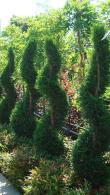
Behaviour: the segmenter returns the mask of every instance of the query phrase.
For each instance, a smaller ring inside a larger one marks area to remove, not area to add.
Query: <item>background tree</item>
[[[47,98],[49,102],[49,109],[48,113],[44,115],[44,117],[40,120],[39,124],[36,129],[34,138],[37,148],[37,149],[40,153],[44,153],[50,155],[59,155],[63,153],[64,149],[63,143],[62,142],[58,136],[58,132],[61,128],[67,112],[67,102],[65,93],[61,88],[59,85],[58,78],[58,74],[60,70],[61,65],[61,61],[60,56],[58,50],[54,44],[50,39],[46,43],[46,53],[48,58],[48,62],[44,68],[39,76],[38,83],[39,88],[42,95],[43,96]]]
[[[2,124],[6,123],[8,124],[10,120],[10,116],[11,112],[14,107],[16,100],[16,93],[13,82],[12,77],[13,72],[14,72],[15,67],[14,58],[14,54],[12,48],[9,48],[8,53],[8,64],[4,70],[1,76],[1,85],[4,91],[5,95],[5,98],[4,96],[0,103],[0,121]]]
[[[67,17],[68,21],[68,29],[72,32],[75,37],[75,43],[77,52],[75,53],[79,54],[77,56],[77,62],[79,65],[79,67],[80,73],[79,73],[81,78],[84,78],[85,72],[85,63],[88,56],[87,55],[87,51],[89,47],[90,43],[90,38],[91,28],[96,21],[97,18],[96,13],[94,8],[91,4],[90,1],[86,0],[82,1],[76,0],[71,0],[66,4],[65,9],[65,13]],[[78,60],[79,58],[79,62]]]
[[[110,31],[110,0],[106,0],[108,1],[105,1],[99,4],[101,5],[98,7],[100,7],[100,11],[101,13],[100,14],[101,18],[105,24],[108,28]]]
[[[93,41],[94,43],[94,50],[93,54],[90,68],[86,79],[84,84],[81,88],[81,92],[80,96],[82,109],[84,115],[88,123],[86,129],[81,134],[75,144],[73,151],[73,163],[74,169],[78,176],[89,181],[93,186],[98,187],[106,183],[108,178],[108,174],[109,172],[103,156],[108,149],[110,142],[110,115],[107,109],[103,98],[102,97],[108,84],[109,80],[109,62],[110,64],[109,55],[109,47],[107,39],[103,39],[105,32],[104,25],[97,25],[94,29]]]
[[[4,43],[4,47],[1,48],[1,57],[3,58],[1,58],[3,62],[1,66],[2,66],[1,69],[4,67],[4,62],[6,61],[7,63],[6,55],[6,51],[7,49],[5,48],[10,46],[13,47],[14,54],[15,53],[16,53],[15,57],[15,61],[16,67],[15,71],[13,75],[15,83],[15,85],[19,84],[21,85],[23,84],[20,72],[20,67],[23,54],[26,43],[28,41],[28,37],[29,37],[27,32],[22,32],[22,29],[21,31],[20,27],[14,25],[10,25],[8,26],[3,30],[2,35],[1,37]]]
[[[29,26],[29,21],[28,23],[29,17],[23,17],[13,16],[10,20],[10,25],[14,25],[18,27],[23,31],[21,32],[26,32],[28,30]]]
[[[35,117],[34,112],[36,108],[36,103],[37,99],[39,96],[36,89],[35,90],[36,74],[34,66],[34,60],[36,52],[36,41],[34,40],[30,40],[24,52],[23,58],[21,66],[21,74],[26,84],[26,91],[22,100],[16,104],[16,106],[14,110],[13,111],[11,118],[11,124],[12,128],[16,133],[17,135],[22,136],[32,137],[33,135],[34,130],[36,126],[36,121]]]

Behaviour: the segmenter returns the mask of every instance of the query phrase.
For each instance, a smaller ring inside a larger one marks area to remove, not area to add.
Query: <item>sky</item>
[[[4,26],[8,25],[10,19],[13,15],[20,16],[33,16],[40,13],[40,12],[44,10],[43,6],[45,6],[45,8],[51,7],[52,8],[59,8],[63,7],[66,1],[67,0],[0,0],[0,26],[4,27]]]

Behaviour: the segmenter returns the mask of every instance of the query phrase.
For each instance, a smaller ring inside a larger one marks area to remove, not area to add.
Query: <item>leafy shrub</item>
[[[66,168],[66,166],[64,162],[60,160],[61,161],[54,161],[46,160],[48,161],[42,160],[41,159],[39,166],[32,170],[31,171],[30,175],[25,179],[24,184],[24,194],[29,195],[27,194],[32,195],[37,194],[41,195],[46,194],[54,195],[58,194],[60,195],[63,188],[64,188],[66,175],[65,174],[64,172]]]
[[[83,185],[78,188],[75,188],[71,189],[71,188],[66,190],[66,192],[65,190],[63,194],[68,195],[90,195],[90,192],[91,188],[90,183],[89,185],[86,181]]]
[[[69,195],[89,195],[91,188],[91,187],[86,181],[83,185],[79,184],[79,186],[72,186],[70,180],[72,175],[71,174],[71,170],[69,166],[68,162],[63,159],[59,159],[55,161],[45,160],[41,160],[39,166],[32,169],[29,176],[25,178],[24,185],[23,190],[24,188],[24,194],[27,195],[44,195],[42,194],[49,195],[57,195],[55,194],[64,195],[62,194]],[[74,173],[73,175],[74,179],[74,180],[76,184],[75,178],[76,180],[76,177]]]
[[[14,133],[12,131],[5,127],[1,126],[0,129],[0,152],[8,152],[13,150],[16,145],[16,139]]]
[[[30,169],[34,168],[33,167],[38,165],[38,162],[34,154],[33,149],[32,149],[28,147],[18,147],[20,148],[15,148],[12,153],[5,152],[1,154],[0,167],[2,173],[8,177],[11,182],[19,189],[21,190],[23,181],[25,176],[29,174]]]

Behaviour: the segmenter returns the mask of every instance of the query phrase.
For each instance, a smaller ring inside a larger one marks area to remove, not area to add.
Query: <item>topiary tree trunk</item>
[[[110,143],[110,115],[107,110],[103,97],[102,97],[108,84],[109,78],[109,51],[108,40],[103,38],[105,34],[105,30],[103,24],[95,26],[93,35],[94,49],[90,69],[87,77],[84,84],[81,88],[80,99],[83,113],[88,123],[88,127],[82,132],[75,144],[73,150],[73,161],[72,159],[74,169],[78,176],[89,181],[93,186],[98,187],[101,185],[105,184],[108,178],[108,169],[103,156],[107,150]]]
[[[15,105],[16,99],[16,93],[13,82],[12,77],[12,75],[14,71],[15,67],[14,58],[14,54],[12,48],[9,48],[8,53],[8,63],[1,76],[1,85],[4,91],[5,96],[3,98],[0,103],[0,123],[2,124],[6,123],[7,125],[10,121],[10,116],[11,112]]]
[[[11,124],[12,128],[16,133],[18,136],[22,136],[31,137],[33,136],[34,129],[36,128],[36,121],[34,113],[36,107],[36,103],[39,97],[39,94],[35,88],[36,76],[36,74],[34,66],[34,58],[36,54],[36,41],[32,40],[30,40],[26,48],[24,53],[22,62],[21,67],[21,71],[22,77],[24,80],[26,84],[26,91],[24,95],[23,100],[17,103],[15,108],[13,111],[11,118]]]
[[[59,53],[56,47],[52,41],[48,40],[46,43],[46,50],[48,61],[47,65],[44,67],[39,76],[38,83],[39,89],[41,94],[48,99],[49,103],[49,108],[48,113],[44,115],[44,117],[40,120],[39,124],[36,129],[34,138],[37,148],[37,149],[40,153],[44,153],[47,155],[59,155],[64,152],[64,148],[63,143],[58,136],[58,132],[61,128],[65,117],[67,113],[67,101],[65,93],[61,88],[59,85],[58,78],[58,74],[60,70],[61,65],[61,61]]]

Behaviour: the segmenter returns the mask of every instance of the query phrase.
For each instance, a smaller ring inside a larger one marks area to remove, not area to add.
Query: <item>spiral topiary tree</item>
[[[4,91],[5,96],[3,98],[0,103],[0,123],[3,124],[9,124],[10,120],[10,116],[11,112],[15,105],[16,99],[16,90],[15,90],[12,78],[12,75],[14,71],[15,67],[14,58],[14,54],[12,48],[9,48],[8,53],[8,63],[1,76],[1,86]]]
[[[61,61],[60,56],[58,50],[54,44],[51,40],[47,40],[49,41],[46,41],[46,51],[48,59],[48,63],[46,65],[42,70],[40,76],[39,74],[38,83],[39,89],[42,96],[48,99],[49,103],[49,108],[48,113],[44,115],[44,116],[40,121],[36,129],[34,137],[38,152],[43,153],[43,154],[52,156],[53,155],[60,155],[64,150],[63,142],[62,141],[59,137],[58,132],[61,128],[65,117],[67,113],[67,108],[68,106],[66,97],[65,92],[61,88],[59,85],[58,78],[58,74],[60,70],[61,65]]]
[[[81,92],[80,97],[82,109],[84,115],[89,124],[85,131],[82,132],[75,144],[73,150],[73,160],[72,158],[74,169],[75,171],[80,178],[87,179],[91,183],[93,187],[100,187],[98,186],[103,185],[107,182],[108,174],[109,172],[103,156],[107,150],[110,143],[110,115],[107,110],[103,97],[102,97],[108,84],[109,80],[109,52],[108,40],[103,38],[105,34],[104,26],[100,24],[95,26],[93,35],[94,49],[90,68],[86,79],[84,84],[81,88]]]
[[[22,62],[21,67],[21,71],[22,77],[24,80],[26,84],[26,91],[22,100],[16,104],[16,106],[14,110],[13,111],[11,118],[11,124],[12,128],[16,133],[19,136],[25,136],[30,138],[33,136],[33,132],[36,127],[36,121],[34,113],[36,105],[37,100],[39,96],[39,95],[36,89],[35,90],[36,74],[34,66],[34,59],[36,52],[36,41],[34,40],[30,40],[26,48],[24,53]]]

